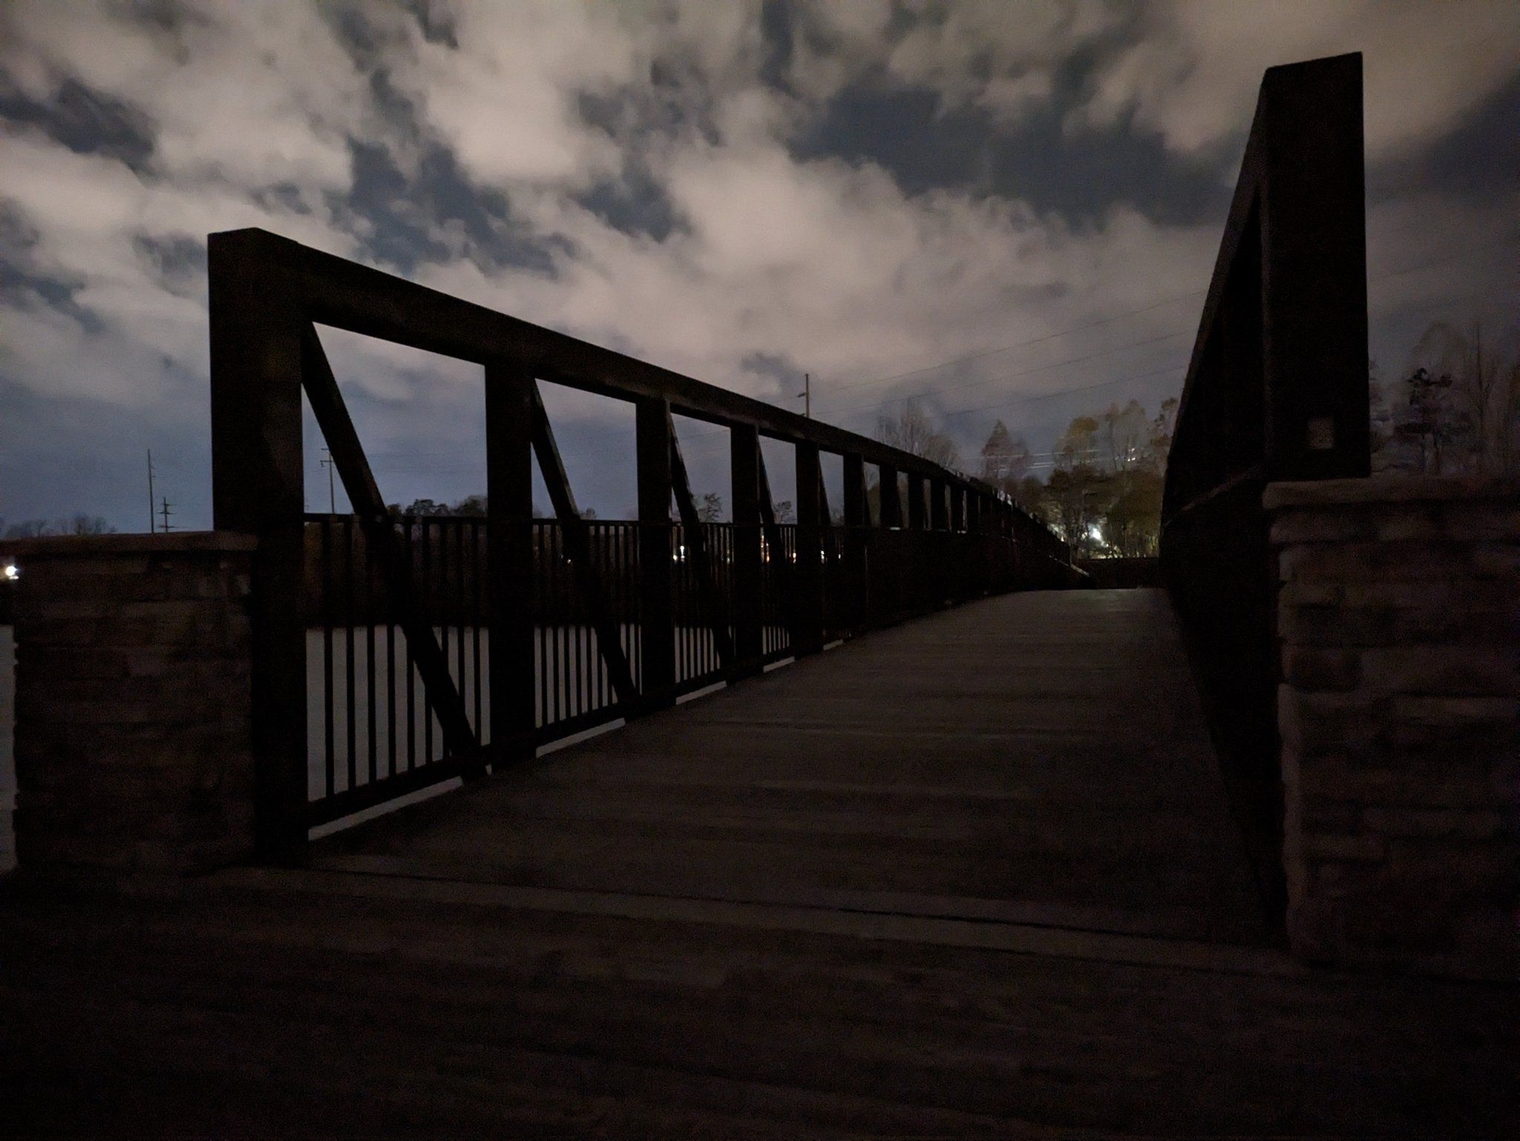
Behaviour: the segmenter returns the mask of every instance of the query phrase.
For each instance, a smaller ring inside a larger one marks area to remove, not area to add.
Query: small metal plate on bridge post
[[[1332,450],[1335,446],[1335,426],[1333,417],[1317,417],[1308,420],[1306,428],[1306,442],[1309,449],[1320,451]]]

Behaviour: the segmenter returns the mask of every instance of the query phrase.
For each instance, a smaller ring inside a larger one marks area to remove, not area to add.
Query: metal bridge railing
[[[1066,545],[989,486],[912,454],[255,230],[209,236],[213,509],[217,529],[255,534],[253,691],[259,849],[268,860],[300,861],[312,826],[451,776],[475,777],[581,728],[666,707],[690,689],[758,672],[775,659],[817,652],[827,642],[940,605],[1021,586],[1061,585],[1072,572]],[[315,329],[318,323],[478,363],[485,373],[487,517],[392,517],[371,470]],[[581,517],[538,388],[545,380],[629,402],[635,406],[638,520],[602,522]],[[675,427],[676,413],[728,429],[733,522],[712,524],[699,517]],[[308,399],[354,511],[350,517],[303,512],[302,394]],[[795,458],[796,521],[777,519],[760,444],[762,435],[790,445]],[[835,525],[819,467],[824,451],[841,456],[843,524]],[[553,520],[533,519],[534,461],[553,505]],[[868,476],[887,492],[869,518]]]
[[[1268,481],[1366,476],[1370,469],[1361,56],[1346,55],[1267,70],[1184,386],[1167,466],[1160,552],[1163,573],[1182,623],[1231,794],[1271,913],[1280,917],[1285,893],[1281,861],[1283,804],[1276,715],[1278,664],[1275,621],[1277,581],[1261,497]]]

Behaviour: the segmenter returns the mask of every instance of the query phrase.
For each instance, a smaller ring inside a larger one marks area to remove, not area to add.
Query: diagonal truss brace
[[[371,551],[376,553],[396,604],[409,655],[424,681],[425,694],[440,722],[447,750],[458,757],[478,750],[478,740],[469,722],[464,702],[451,676],[431,624],[424,617],[413,582],[411,564],[396,532],[314,327],[308,322],[302,331],[302,378],[315,418],[325,438],[348,497],[354,507]],[[484,765],[475,762],[465,765],[464,776],[484,776]]]
[[[588,525],[577,508],[538,386],[536,380],[532,384],[532,440],[542,476],[562,528],[565,545],[580,590],[590,615],[600,651],[619,702],[631,710],[638,704],[639,696],[621,641],[619,629],[604,605],[602,586],[591,557]]]
[[[763,452],[757,448],[756,455],[758,470],[758,496],[762,530],[769,557],[768,562],[776,568],[776,577],[781,588],[783,610],[787,616],[789,629],[795,628],[797,605],[793,581],[793,568],[786,558],[780,530],[776,517]]]
[[[736,662],[733,641],[730,635],[721,593],[713,573],[706,542],[706,532],[697,510],[672,417],[667,413],[668,436],[670,440],[672,485],[677,506],[686,535],[688,551],[694,564],[703,605],[721,664],[727,669]]]

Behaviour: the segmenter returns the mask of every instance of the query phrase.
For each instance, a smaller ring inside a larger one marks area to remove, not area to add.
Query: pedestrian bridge
[[[1088,590],[1062,539],[987,483],[871,440],[252,230],[209,238],[215,533],[19,541],[0,548],[23,565],[15,600],[18,872],[0,882],[0,1135],[808,1137],[893,1136],[1516,1135],[1517,955],[1515,576],[1520,566],[1512,481],[1369,481],[1359,56],[1269,71],[1204,311],[1168,463],[1159,590]],[[485,518],[407,518],[388,512],[316,330],[319,324],[388,339],[483,366],[489,503]],[[590,523],[576,507],[539,385],[561,384],[634,405],[638,519]],[[732,522],[701,519],[676,426],[686,416],[728,435]],[[303,512],[303,393],[354,508],[350,516]],[[772,503],[761,437],[791,458],[796,522]],[[534,460],[556,517],[532,518]],[[838,463],[839,511],[830,510],[823,465]]]
[[[1026,592],[984,600],[870,636],[552,754],[504,775],[315,843],[307,869],[233,868],[145,898],[77,900],[11,888],[0,911],[0,1003],[7,1025],[7,1117],[50,1135],[342,1135],[712,1137],[1484,1134],[1514,1111],[1515,991],[1305,967],[1273,943],[1229,807],[1169,604],[1159,591]]]

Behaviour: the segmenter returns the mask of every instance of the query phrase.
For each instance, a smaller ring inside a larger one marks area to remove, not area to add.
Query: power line
[[[1006,402],[974,408],[957,410],[944,413],[947,417],[995,410],[1025,404],[1038,402],[1119,385],[1173,372],[1185,371],[1188,362],[1178,362],[1159,369],[1144,373],[1127,376],[1088,385],[1058,390],[1026,397],[1020,397]]]
[[[833,411],[855,411],[952,390],[963,390],[1006,381],[1069,365],[1099,359],[1125,350],[1165,341],[1196,330],[1192,325],[1170,333],[999,376],[942,385],[916,393],[891,397],[865,404],[836,405]],[[1107,317],[987,351],[959,357],[919,369],[839,386],[835,391],[883,383],[986,357],[1108,324],[1205,293],[1202,288]],[[944,412],[946,417],[998,410],[1103,389],[1185,369],[1186,361],[1147,372],[1010,399],[989,405]],[[1480,254],[1492,253],[1492,243],[1370,276],[1369,284]],[[728,432],[724,427],[688,434],[682,442],[694,452],[703,452],[702,441],[716,440]],[[1480,291],[1432,303],[1414,312],[1483,297],[1499,291]],[[476,464],[428,465],[434,471],[476,470]],[[1378,321],[1409,313],[1408,309],[1399,309],[1372,319]],[[425,454],[455,455],[451,453],[408,452],[394,458],[403,459]],[[1503,246],[1520,240],[1520,234],[1498,239]],[[613,432],[593,429],[593,434],[610,437]]]
[[[1508,237],[1498,239],[1481,247],[1477,247],[1432,259],[1396,270],[1387,271],[1369,278],[1369,283],[1388,279],[1464,258],[1476,254],[1495,253],[1494,247],[1511,245],[1520,242],[1520,234],[1513,234]]]
[[[947,384],[915,393],[889,397],[870,404],[850,404],[834,406],[833,411],[852,411],[883,406],[897,401],[932,395],[951,390],[964,390],[1014,379],[1070,364],[1097,359],[1131,348],[1157,343],[1192,332],[1195,330],[1190,327],[1157,337],[1114,347],[1021,371],[989,378]],[[1469,249],[1414,265],[1376,275],[1368,279],[1369,283],[1384,280],[1433,266],[1443,264],[1469,256],[1476,252],[1484,252],[1476,249]],[[1093,385],[1065,389],[1055,393],[1044,394],[1029,399],[1044,399],[1070,392],[1079,392],[1123,383],[1128,380],[1141,379],[1155,373],[1147,373],[1137,377],[1128,377]],[[945,413],[945,415],[957,415],[967,412],[989,410],[986,408],[968,409]],[[1507,243],[1512,243],[1520,239],[1520,234],[1500,241]],[[1126,316],[1138,311],[1131,311],[1114,317]],[[905,373],[898,376],[916,375],[914,373]],[[1002,407],[1006,405],[993,405],[988,408]],[[1162,302],[1151,309],[1170,302]],[[1483,294],[1469,295],[1468,299]],[[1181,298],[1173,298],[1169,301],[1174,301]],[[1489,250],[1492,246],[1483,248]],[[1023,400],[1009,403],[1019,403]],[[1437,304],[1449,303],[1444,301]]]
[[[1074,357],[988,378],[947,384],[917,392],[889,397],[869,404],[858,404],[838,406],[841,410],[857,410],[877,407],[898,401],[933,395],[951,390],[962,391],[1032,375],[1072,364],[1098,359],[1132,348],[1148,346],[1189,334],[1193,329],[1185,328],[1162,335],[1093,352]]]
[[[952,358],[930,365],[896,374],[834,386],[831,391],[837,392],[923,374],[954,365],[982,359],[1018,348],[1040,343],[1078,332],[1107,325],[1124,318],[1141,314],[1193,297],[1207,293],[1207,288],[1193,290],[1141,307],[1082,324],[996,348]],[[1370,277],[1369,282],[1382,280],[1491,250],[1493,243],[1477,247]],[[1513,235],[1499,239],[1499,243],[1511,243],[1520,239],[1520,235]],[[1412,228],[1415,222],[1395,229],[1389,233],[1399,233]]]
[[[964,363],[1065,336],[1077,332],[1106,325],[1127,317],[1147,312],[1207,292],[1202,289],[1191,291],[1139,308],[1122,312],[1108,317],[997,348],[950,359],[925,367],[887,376],[836,386],[833,391],[840,391],[931,372],[955,364]]]

